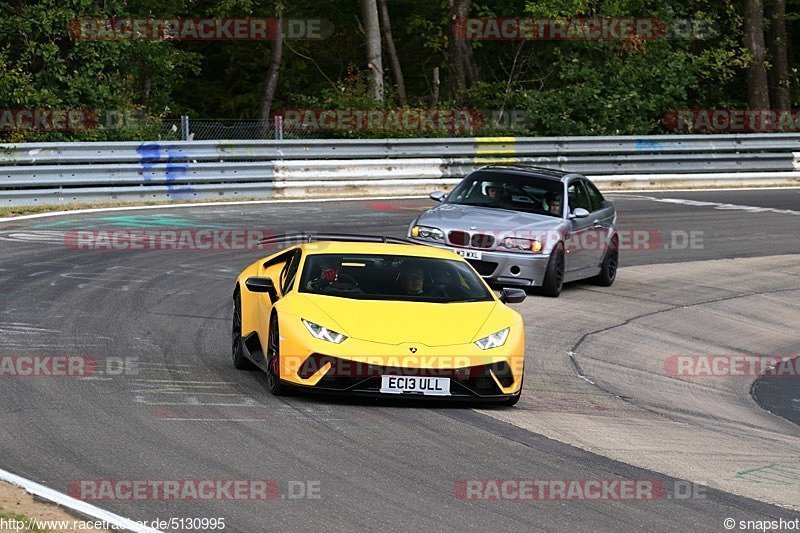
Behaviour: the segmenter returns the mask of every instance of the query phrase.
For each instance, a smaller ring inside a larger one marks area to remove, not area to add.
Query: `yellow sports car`
[[[521,316],[504,304],[521,302],[527,293],[520,289],[503,289],[498,297],[464,259],[452,251],[409,243],[405,240],[382,237],[328,234],[299,234],[264,239],[263,244],[293,241],[301,242],[249,265],[239,276],[233,293],[232,360],[237,369],[259,368],[267,373],[269,390],[276,396],[295,389],[373,396],[436,399],[490,400],[514,405],[520,398],[524,363],[524,330]]]

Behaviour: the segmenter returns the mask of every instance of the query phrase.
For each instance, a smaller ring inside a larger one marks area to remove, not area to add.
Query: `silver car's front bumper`
[[[453,250],[468,250],[480,253],[480,260],[467,258],[467,260],[484,279],[490,282],[510,286],[541,286],[544,281],[550,255],[540,254],[535,255],[518,252],[507,252],[491,251],[469,248],[461,248],[408,237],[412,241],[426,245]]]

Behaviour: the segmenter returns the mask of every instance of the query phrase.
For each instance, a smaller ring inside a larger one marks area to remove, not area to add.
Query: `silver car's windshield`
[[[487,301],[493,300],[492,296],[477,274],[463,261],[409,256],[368,254],[312,254],[306,260],[299,288],[299,292],[366,300],[384,300],[444,303]]]
[[[465,178],[451,193],[447,198],[447,203],[513,210],[540,214],[561,218],[563,213],[563,184],[558,180],[509,173],[478,171]]]

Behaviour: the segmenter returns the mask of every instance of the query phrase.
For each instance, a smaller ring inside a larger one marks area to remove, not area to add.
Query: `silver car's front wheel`
[[[541,294],[551,297],[558,297],[563,287],[564,274],[565,270],[565,253],[563,243],[558,243],[551,253],[542,287],[541,288]]]

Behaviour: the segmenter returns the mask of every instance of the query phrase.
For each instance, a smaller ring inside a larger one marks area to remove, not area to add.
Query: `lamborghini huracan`
[[[467,261],[455,252],[384,237],[326,234],[282,235],[264,240],[263,245],[296,241],[294,245],[251,264],[238,277],[233,294],[232,357],[236,369],[260,369],[266,372],[269,391],[277,396],[299,390],[396,398],[410,398],[495,401],[513,405],[519,400],[523,378],[524,356],[524,330],[521,316],[504,304],[522,302],[526,293],[522,289],[507,288],[496,295]]]

